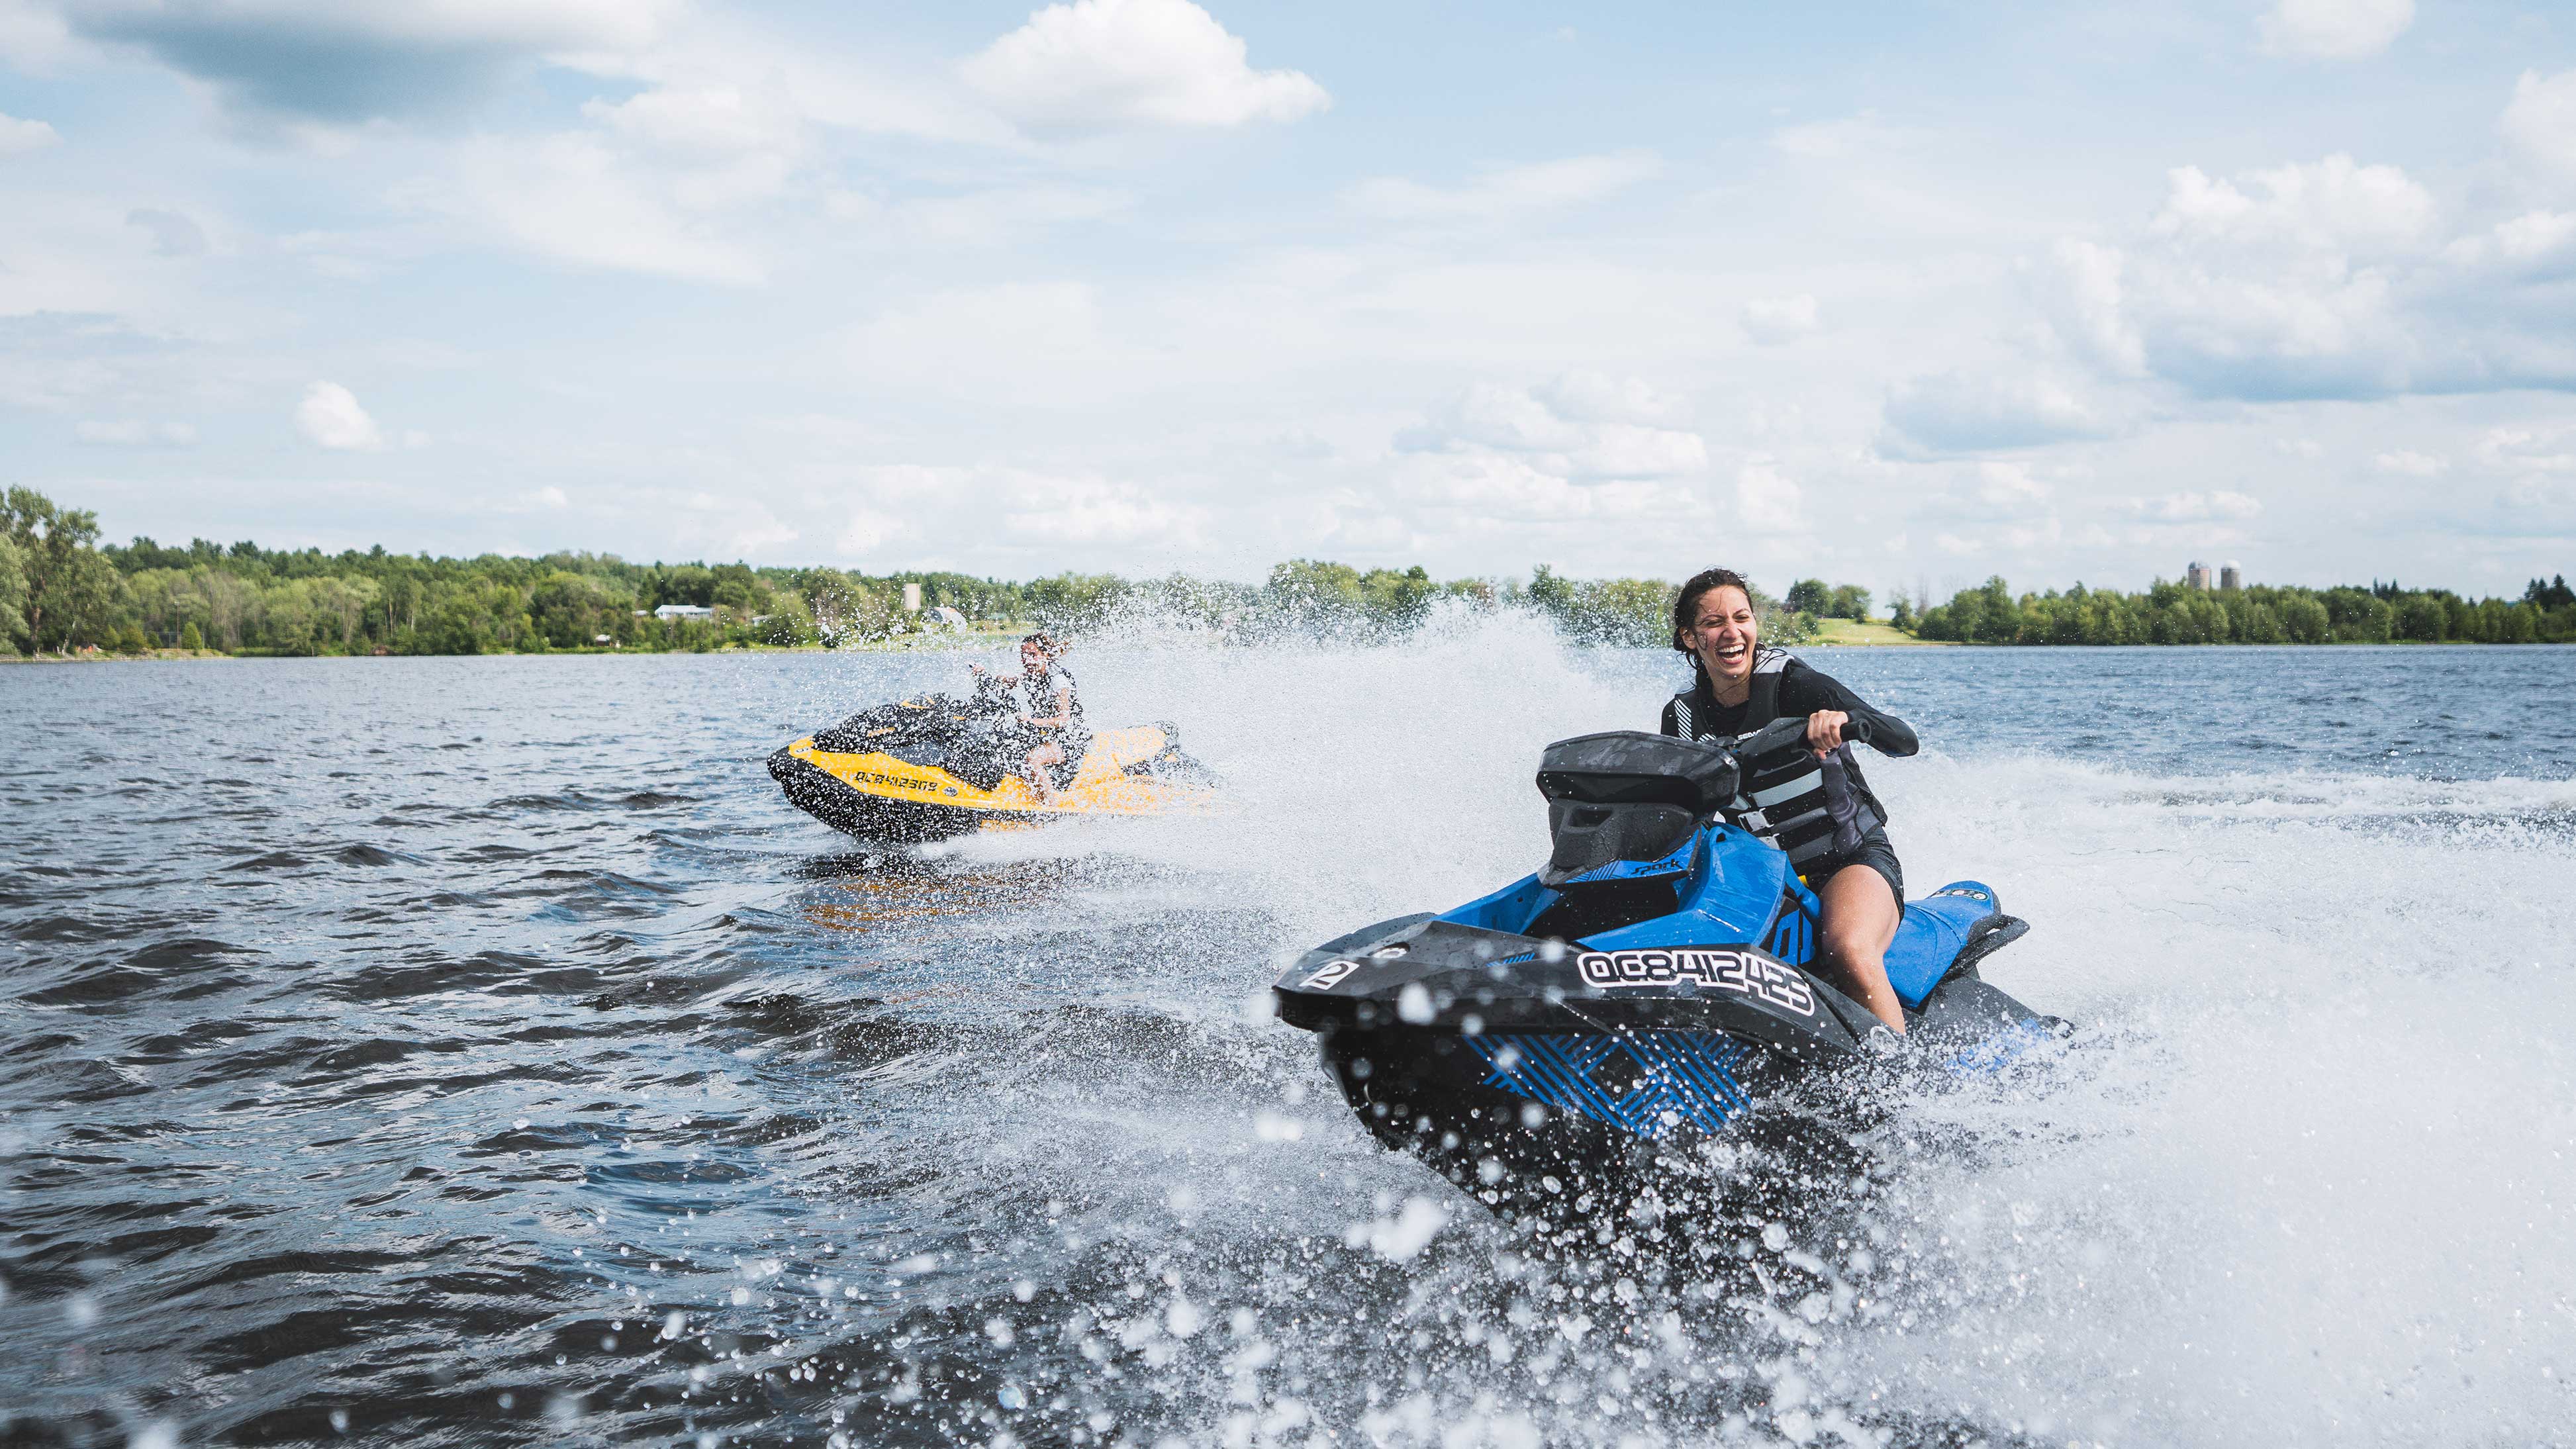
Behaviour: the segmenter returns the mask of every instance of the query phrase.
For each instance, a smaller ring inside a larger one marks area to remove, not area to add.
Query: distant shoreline
[[[819,644],[730,646],[710,649],[557,649],[541,651],[492,650],[474,654],[395,653],[391,654],[245,652],[157,650],[146,653],[0,655],[0,665],[73,665],[321,660],[364,662],[397,659],[529,659],[594,657],[667,658],[677,656],[726,657],[923,652],[969,652],[959,647],[1008,640],[1004,635],[980,640],[952,637],[861,641],[828,648]],[[2382,649],[2576,649],[2576,642],[2558,641],[2504,645],[2462,640],[2331,641],[2315,643],[2222,644],[2218,643],[2057,645],[1917,639],[1899,634],[1896,638],[1816,637],[1785,646],[1790,649],[1959,648],[1988,651],[2066,652],[2076,650],[2113,650],[2137,652]],[[1661,652],[1651,645],[1589,645],[1580,647],[1628,648],[1650,653]],[[1886,625],[1873,628],[1894,634]]]

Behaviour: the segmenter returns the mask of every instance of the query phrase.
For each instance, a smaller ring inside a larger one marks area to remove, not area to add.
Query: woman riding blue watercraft
[[[990,688],[1006,699],[1014,688],[1025,685],[1028,705],[1015,720],[1029,742],[1021,772],[1042,804],[1053,805],[1057,791],[1072,782],[1092,739],[1084,719],[1073,675],[1060,661],[1068,645],[1041,631],[1024,637],[1019,648],[1023,675],[1016,681],[991,676],[979,665],[968,666],[976,678],[979,699]]]
[[[1784,717],[1805,716],[1807,749],[1794,761],[1751,760],[1729,820],[1779,844],[1821,902],[1821,964],[1843,990],[1899,1035],[1905,1031],[1903,1008],[1888,979],[1883,959],[1900,922],[1903,896],[1902,870],[1885,832],[1886,811],[1865,782],[1849,744],[1848,727],[1885,755],[1914,755],[1920,744],[1911,726],[1866,704],[1841,683],[1777,648],[1763,647],[1747,581],[1731,569],[1705,569],[1683,585],[1673,607],[1674,648],[1693,658],[1694,683],[1665,705],[1660,728],[1667,736],[1730,743]]]

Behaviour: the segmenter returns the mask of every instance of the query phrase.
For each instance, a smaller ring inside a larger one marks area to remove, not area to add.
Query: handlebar
[[[1736,743],[1732,748],[1740,758],[1758,758],[1804,743],[1808,722],[1806,716],[1794,716],[1776,720],[1751,736]],[[1847,716],[1842,732],[1846,743],[1869,744],[1871,732],[1868,722],[1856,716]]]

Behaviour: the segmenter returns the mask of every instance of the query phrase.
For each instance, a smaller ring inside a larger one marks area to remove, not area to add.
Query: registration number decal
[[[1802,1015],[1815,1014],[1815,996],[1801,972],[1759,954],[1732,948],[1679,947],[1611,952],[1581,952],[1576,961],[1584,983],[1597,988],[1663,986],[1687,982],[1744,995]]]

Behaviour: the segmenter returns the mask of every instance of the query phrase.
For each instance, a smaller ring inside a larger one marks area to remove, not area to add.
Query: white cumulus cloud
[[[2576,179],[2576,68],[2548,77],[2527,70],[2519,77],[2513,99],[2499,120],[2499,130],[2519,154],[2562,179]]]
[[[1973,493],[1978,502],[1990,508],[2009,511],[2027,508],[2043,502],[2052,490],[2048,481],[2035,475],[2026,464],[1988,460],[1977,465],[1972,482]]]
[[[2066,240],[2031,275],[2033,290],[2067,349],[2113,378],[2157,377],[2202,395],[2267,401],[2576,386],[2576,344],[2562,324],[2561,280],[2576,263],[2576,217],[2543,208],[2462,231],[2425,187],[2394,166],[2367,165],[2341,154],[2222,179],[2187,165],[2168,173],[2167,197],[2143,235],[2125,244]]]
[[[2025,447],[2109,435],[2110,424],[2066,383],[2048,375],[2021,373],[1997,375],[1955,370],[1911,379],[1892,390],[1884,405],[1880,450],[1899,456],[1917,457]]]
[[[1002,527],[1007,535],[1044,547],[1108,544],[1156,546],[1162,548],[1194,548],[1204,544],[1205,509],[1155,496],[1153,491],[1132,482],[1116,482],[1096,477],[1059,477],[1015,471],[1006,473],[1001,480]]]
[[[1786,297],[1749,299],[1743,306],[1740,323],[1751,340],[1765,346],[1779,345],[1816,332],[1820,329],[1818,303],[1812,294],[1800,294]]]
[[[458,215],[512,245],[574,265],[730,284],[759,283],[766,273],[752,244],[718,225],[706,212],[757,200],[784,183],[784,171],[776,153],[756,152],[749,168],[675,168],[638,161],[592,133],[564,133],[531,139],[482,138],[458,148],[452,181],[417,194],[429,206]]]
[[[177,422],[152,423],[137,419],[83,420],[76,425],[75,436],[84,444],[123,447],[185,447],[195,444],[198,434],[193,426]]]
[[[1371,178],[1352,188],[1344,200],[1356,211],[1397,220],[1442,222],[1491,221],[1600,201],[1661,173],[1662,161],[1651,153],[1631,152],[1574,157],[1491,170],[1462,186],[1443,188],[1395,177]]]
[[[2375,459],[2376,465],[2383,471],[2421,478],[2432,478],[2449,470],[2449,459],[2413,450],[2395,450],[2379,453]]]
[[[963,64],[963,78],[1005,114],[1035,128],[1076,131],[1143,125],[1228,128],[1257,120],[1292,121],[1327,107],[1331,97],[1313,78],[1294,70],[1255,71],[1248,63],[1248,45],[1190,0],[1076,0],[1042,9]]]
[[[328,381],[316,381],[309,385],[296,412],[298,429],[312,442],[327,449],[346,451],[372,451],[385,447],[383,432],[347,387]]]
[[[2188,243],[2232,245],[2269,244],[2308,248],[2335,248],[2366,256],[2402,254],[2419,246],[2439,224],[2438,208],[2429,192],[2394,165],[2362,165],[2348,154],[2334,154],[2314,164],[2296,164],[2251,172],[2244,183],[2212,178],[2190,165],[2169,172],[2169,194],[2152,230]]]
[[[1803,490],[1767,457],[1757,456],[1744,463],[1738,471],[1735,493],[1740,516],[1745,526],[1758,532],[1793,533],[1805,531],[1806,519],[1803,510]]]
[[[28,153],[55,144],[59,139],[57,132],[49,123],[39,120],[15,118],[0,112],[0,157]]]
[[[2415,10],[2413,0],[2282,0],[2261,19],[2259,27],[2264,47],[2273,53],[2336,60],[2360,59],[2379,53],[2413,24]]]
[[[1398,447],[1409,452],[1492,453],[1517,455],[1533,472],[1572,482],[1667,478],[1704,472],[1708,463],[1706,443],[1699,433],[1661,423],[1676,405],[1643,381],[1578,371],[1535,388],[1483,383],[1473,385],[1396,438]]]
[[[2126,510],[2146,521],[2162,523],[2189,523],[2251,519],[2262,512],[2260,499],[2241,492],[2225,490],[2192,490],[2127,500]]]

